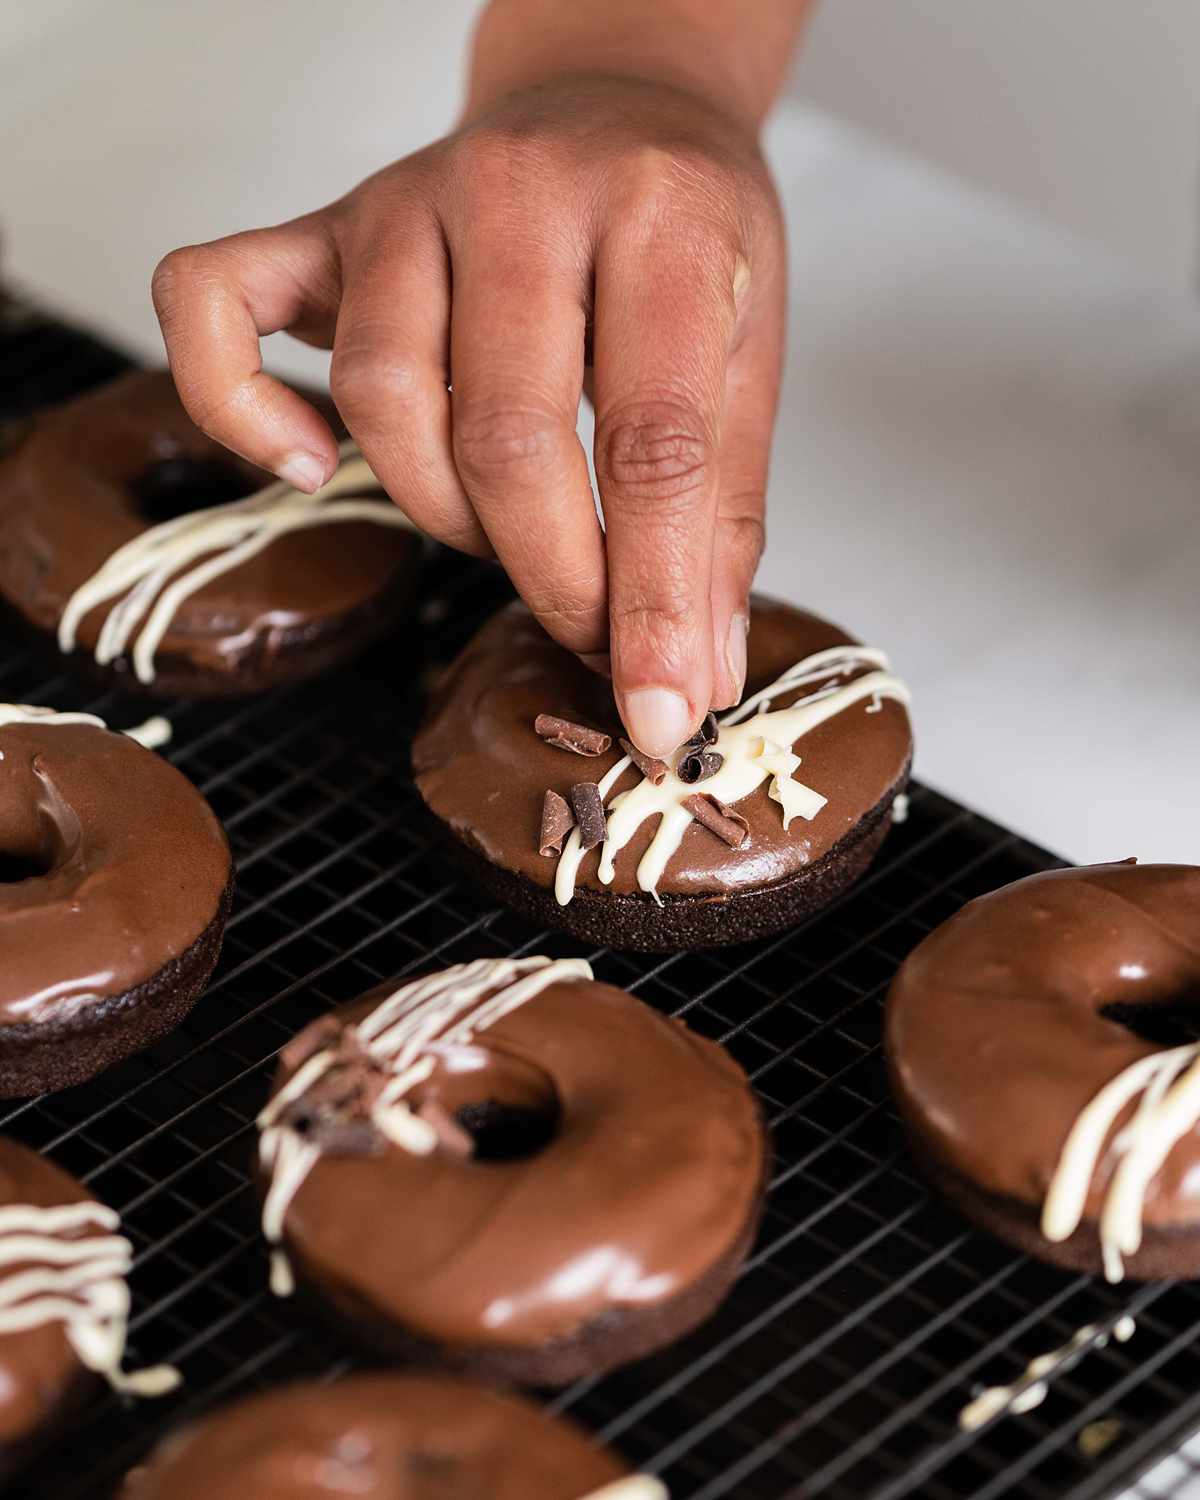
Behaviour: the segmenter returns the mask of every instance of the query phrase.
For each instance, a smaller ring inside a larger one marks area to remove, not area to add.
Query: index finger
[[[631,738],[646,755],[666,756],[690,736],[710,707],[714,678],[711,595],[719,478],[718,459],[725,373],[734,329],[733,258],[672,231],[668,234],[616,235],[601,245],[597,256],[595,330],[596,469],[607,532],[612,673],[617,702]]]
[[[262,369],[260,336],[293,327],[327,344],[338,312],[333,246],[307,219],[172,251],[155,270],[152,293],[176,387],[190,416],[210,437],[300,489],[311,493],[329,478],[337,462],[337,442],[327,422],[308,401]]]

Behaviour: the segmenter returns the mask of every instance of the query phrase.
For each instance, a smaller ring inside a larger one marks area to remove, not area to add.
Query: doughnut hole
[[[1121,1025],[1138,1037],[1157,1046],[1171,1047],[1200,1041],[1200,988],[1167,997],[1161,1000],[1135,1004],[1114,1003],[1102,1008],[1100,1014],[1106,1019]]]
[[[474,1162],[511,1161],[535,1156],[556,1137],[561,1123],[561,1103],[552,1079],[544,1070],[525,1058],[475,1042],[468,1045],[435,1045],[428,1050],[437,1057],[437,1065],[430,1078],[413,1090],[408,1100],[416,1112],[433,1105],[448,1114],[472,1139]]]
[[[29,768],[16,767],[12,796],[0,802],[0,885],[11,885],[45,877],[65,865],[77,850],[81,839],[81,826],[78,816],[43,772],[39,757],[35,756]]]
[[[232,458],[202,457],[186,453],[179,453],[154,461],[132,481],[131,488],[139,514],[149,524],[159,524],[183,515],[224,504],[244,497],[262,487],[263,479],[247,466],[241,465]]]
[[[0,884],[14,884],[46,875],[53,866],[53,860],[47,855],[34,855],[8,852],[0,849]]]

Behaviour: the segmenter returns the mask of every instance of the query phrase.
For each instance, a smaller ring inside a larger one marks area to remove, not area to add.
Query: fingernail
[[[725,649],[726,665],[730,678],[736,689],[734,702],[740,701],[744,687],[747,667],[747,639],[749,624],[748,617],[743,613],[735,613],[730,620]]]
[[[655,757],[666,757],[673,753],[687,737],[692,725],[692,714],[685,698],[670,689],[654,687],[628,691],[623,696],[623,717],[632,740],[644,754]]]
[[[592,671],[603,677],[611,679],[612,674],[611,667],[611,655],[607,652],[598,652],[594,653],[579,653],[579,659]]]
[[[306,493],[314,493],[326,480],[326,464],[311,453],[300,451],[291,453],[277,468],[276,472],[279,477],[294,488]]]

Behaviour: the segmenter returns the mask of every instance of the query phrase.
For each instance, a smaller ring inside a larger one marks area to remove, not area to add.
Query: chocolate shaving
[[[661,784],[669,769],[668,765],[662,760],[644,755],[629,741],[623,738],[618,743],[645,778],[655,785]]]
[[[557,792],[548,789],[544,794],[539,841],[539,854],[544,857],[560,854],[564,840],[575,822],[570,806]]]
[[[610,748],[612,741],[611,736],[585,726],[547,714],[539,714],[534,721],[535,733],[550,745],[585,756],[596,756],[602,754]]]
[[[693,785],[714,776],[723,763],[723,756],[709,748],[717,741],[719,728],[714,714],[710,711],[706,715],[701,725],[692,737],[680,747],[676,768],[676,773],[685,784]]]
[[[380,1133],[369,1118],[344,1118],[336,1114],[316,1117],[304,1132],[306,1140],[326,1154],[346,1156],[371,1156],[379,1154],[385,1144]]]
[[[279,1055],[281,1065],[288,1074],[295,1073],[309,1059],[325,1049],[338,1046],[344,1029],[341,1022],[332,1015],[324,1015],[307,1027],[282,1048]]]
[[[738,849],[743,847],[750,837],[747,820],[718,799],[708,794],[693,794],[683,801],[682,805],[696,820],[732,848]]]
[[[690,752],[679,761],[676,773],[685,784],[693,785],[708,779],[717,773],[722,766],[724,757],[716,751],[703,750],[698,752]]]
[[[281,1112],[279,1122],[325,1153],[345,1155],[375,1155],[387,1144],[372,1120],[372,1111],[386,1081],[384,1073],[363,1047],[352,1028],[346,1027],[329,1015],[305,1030],[282,1051],[284,1067],[295,1070],[321,1051],[332,1050],[333,1057],[327,1070]]]
[[[680,748],[680,756],[688,756],[701,753],[717,741],[719,729],[714,713],[710,711],[706,715],[699,728]]]
[[[570,790],[570,802],[578,828],[582,851],[586,852],[604,841],[607,829],[602,800],[597,783],[585,782],[573,785]]]

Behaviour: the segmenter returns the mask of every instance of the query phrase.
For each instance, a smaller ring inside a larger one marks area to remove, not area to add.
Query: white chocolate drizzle
[[[173,736],[173,727],[168,719],[162,716],[153,716],[141,724],[122,731],[125,735],[148,749],[158,749],[170,742]]]
[[[908,705],[910,692],[890,671],[886,654],[873,648],[845,645],[818,652],[795,664],[769,686],[755,693],[718,721],[718,738],[712,748],[724,759],[716,773],[698,785],[687,784],[671,769],[657,786],[646,778],[608,803],[607,834],[602,845],[597,873],[601,883],[610,884],[615,876],[614,858],[648,818],[659,817],[658,827],[636,870],[638,887],[658,899],[658,883],[694,818],[683,803],[699,790],[731,806],[748,795],[767,777],[772,778],[768,796],[780,804],[785,830],[796,816],[812,821],[827,803],[825,796],[793,778],[802,761],[793,751],[794,744],[826,720],[868,699],[868,712],[886,697]],[[555,896],[561,907],[571,902],[583,853],[578,829],[571,830],[556,869]],[[598,783],[604,801],[632,761],[623,756]],[[821,683],[786,709],[771,711],[770,704],[775,697]],[[865,668],[865,673],[844,683],[839,680]]]
[[[0,728],[14,724],[51,725],[83,725],[103,729],[108,727],[104,720],[94,715],[80,712],[59,712],[49,708],[35,705],[0,703]],[[143,723],[121,732],[147,749],[156,749],[170,742],[174,728],[164,716],[153,716]]]
[[[0,1208],[0,1335],[17,1333],[58,1320],[82,1364],[106,1379],[114,1391],[148,1397],[164,1395],[179,1386],[182,1378],[172,1366],[158,1366],[126,1374],[121,1371],[131,1298],[125,1278],[133,1261],[130,1241],[117,1233],[119,1216],[105,1205],[85,1200],[55,1207],[12,1205]],[[108,1233],[71,1235],[70,1231],[97,1229]],[[8,1267],[25,1267],[13,1273]]]
[[[633,1475],[613,1482],[587,1494],[580,1500],[669,1500],[669,1494],[665,1485],[656,1478],[646,1475]]]
[[[339,449],[339,465],[329,482],[310,496],[280,480],[241,499],[180,516],[146,529],[116,550],[69,598],[58,623],[58,645],[64,653],[74,650],[79,624],[92,609],[115,598],[98,636],[94,654],[97,664],[107,665],[126,651],[135,632],[141,627],[132,651],[133,670],[140,683],[151,683],[155,676],[155,653],[183,601],[207,584],[261,552],[279,536],[310,527],[354,521],[415,530],[410,520],[395,505],[365,498],[338,498],[381,491],[381,486],[355,444],[346,441]]]
[[[1044,1401],[1049,1391],[1049,1378],[1087,1351],[1104,1348],[1111,1337],[1122,1343],[1131,1338],[1136,1330],[1134,1319],[1127,1315],[1117,1319],[1108,1330],[1097,1324],[1088,1324],[1081,1328],[1063,1345],[1030,1361],[1021,1377],[1010,1385],[996,1386],[985,1389],[959,1412],[958,1425],[961,1431],[972,1432],[999,1415],[1018,1414],[1032,1410]]]
[[[0,703],[0,728],[15,724],[50,725],[86,725],[103,729],[107,727],[103,720],[91,714],[71,712],[59,712],[47,707],[23,704]]]
[[[1124,1257],[1134,1255],[1141,1246],[1145,1198],[1149,1185],[1176,1144],[1200,1123],[1200,1042],[1156,1052],[1131,1064],[1110,1080],[1078,1114],[1065,1143],[1044,1201],[1041,1223],[1042,1234],[1053,1243],[1068,1239],[1082,1219],[1090,1186],[1108,1134],[1121,1111],[1140,1093],[1141,1097],[1130,1122],[1113,1139],[1108,1149],[1117,1162],[1107,1187],[1098,1227],[1106,1280],[1114,1284],[1124,1278]]]
[[[391,1075],[372,1108],[371,1122],[392,1144],[421,1156],[433,1152],[439,1139],[433,1127],[410,1109],[403,1096],[432,1073],[437,1061],[431,1046],[462,1045],[553,984],[593,978],[589,963],[580,959],[553,960],[540,956],[523,959],[480,959],[407,983],[388,996],[352,1029],[366,1053]],[[292,1200],[320,1155],[320,1149],[280,1121],[286,1108],[304,1095],[336,1061],[334,1048],[325,1048],[306,1060],[258,1115],[260,1161],[271,1180],[262,1208],[262,1231],[271,1249],[271,1290],[278,1296],[288,1296],[295,1288],[290,1266],[281,1247],[285,1217]]]

